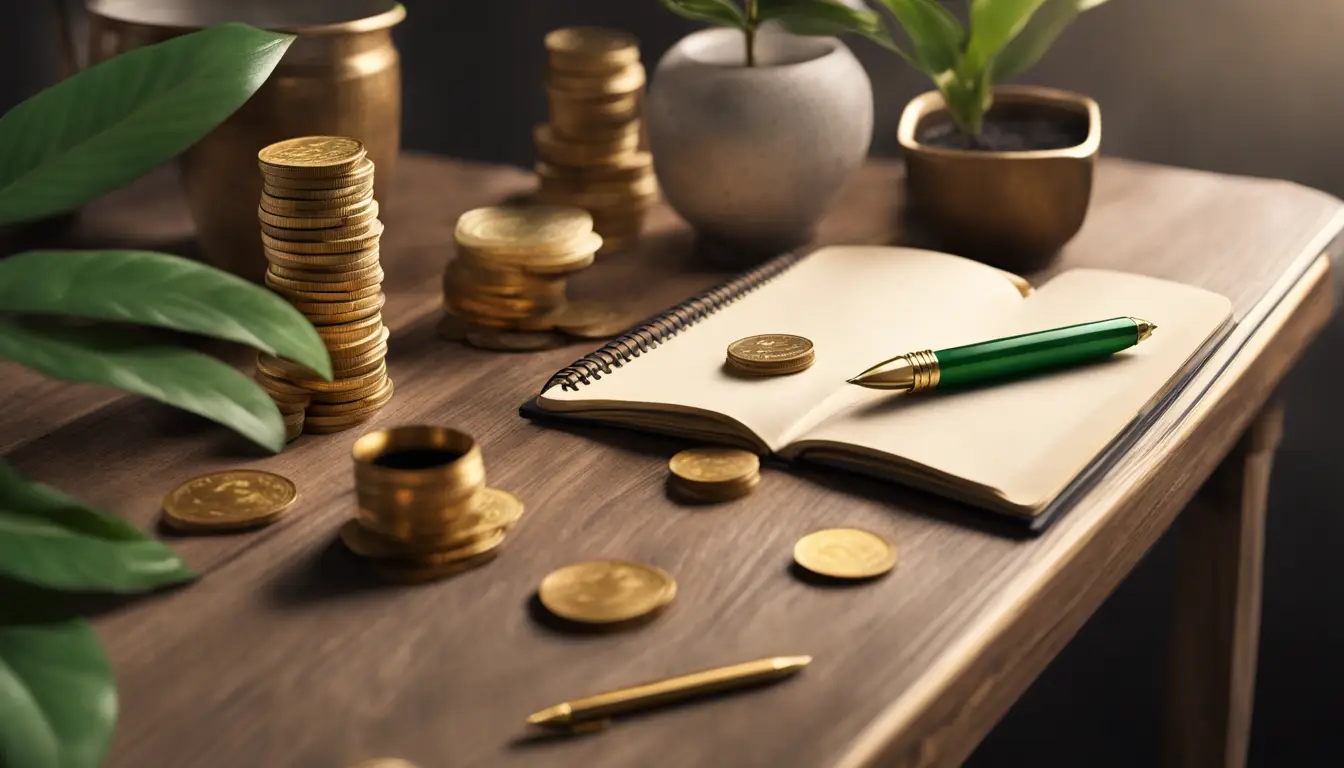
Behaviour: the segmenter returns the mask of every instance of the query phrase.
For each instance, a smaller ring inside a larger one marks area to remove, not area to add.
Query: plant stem
[[[747,21],[745,29],[746,57],[746,66],[751,67],[755,67],[755,39],[758,13],[757,4],[757,0],[746,0],[746,11]]]

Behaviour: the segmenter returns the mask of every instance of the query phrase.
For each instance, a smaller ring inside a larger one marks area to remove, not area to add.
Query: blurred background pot
[[[942,96],[934,90],[918,96],[907,105],[897,130],[907,167],[907,188],[913,211],[937,239],[939,247],[1013,271],[1024,272],[1044,267],[1080,229],[1088,211],[1101,135],[1100,111],[1096,101],[1078,94],[1034,86],[999,86],[994,89],[994,104],[985,116],[985,131],[996,128],[1001,135],[1026,125],[1054,136],[1068,137],[1060,148],[1005,151],[950,148],[929,143],[933,135],[946,137],[952,129]],[[1030,147],[1033,136],[1021,136],[1016,138]]]
[[[256,161],[258,149],[287,137],[322,134],[350,136],[363,140],[375,165],[376,190],[390,189],[400,142],[401,102],[401,63],[390,32],[405,16],[404,6],[387,0],[88,0],[91,64],[123,52],[213,24],[234,21],[299,35],[267,82],[239,111],[182,156],[182,179],[205,261],[260,283],[266,264],[260,241],[257,214],[262,182]]]
[[[746,68],[744,35],[737,29],[710,29],[690,34],[669,50],[658,65],[648,94],[645,111],[652,154],[660,185],[670,205],[704,237],[725,242],[744,257],[757,258],[804,244],[844,184],[866,158],[873,130],[872,86],[864,69],[844,44],[836,38],[795,36],[776,30],[761,30],[756,41],[757,66]]]

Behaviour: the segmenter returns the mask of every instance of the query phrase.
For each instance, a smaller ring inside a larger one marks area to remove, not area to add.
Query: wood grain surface
[[[302,495],[292,514],[269,529],[233,536],[170,539],[203,579],[186,588],[109,608],[94,620],[116,667],[123,702],[110,766],[345,766],[373,756],[398,755],[424,766],[565,765],[950,765],[959,763],[1140,557],[1217,465],[1330,312],[1332,292],[1325,260],[1302,272],[1340,228],[1339,202],[1299,186],[1104,160],[1089,222],[1056,266],[1126,269],[1203,286],[1231,297],[1242,324],[1176,407],[1079,506],[1038,540],[1007,538],[951,502],[845,475],[765,468],[758,493],[712,509],[679,506],[664,491],[667,458],[685,443],[595,427],[546,428],[520,419],[516,409],[555,370],[592,348],[588,343],[528,356],[481,352],[436,339],[442,269],[453,253],[452,228],[460,212],[528,190],[534,182],[522,171],[412,155],[400,167],[382,242],[394,399],[369,427],[333,436],[305,436],[277,457],[263,456],[223,429],[148,402],[58,386],[6,367],[0,377],[0,449],[23,471],[153,528],[162,494],[190,476],[245,465],[280,472],[296,481]],[[447,581],[412,588],[380,585],[335,543],[336,528],[354,512],[349,444],[367,429],[405,423],[443,423],[472,433],[483,447],[489,484],[519,494],[528,510],[497,561]],[[759,657],[811,653],[816,661],[796,678],[766,689],[630,719],[599,735],[565,740],[529,740],[522,718],[551,703],[660,676]],[[667,569],[679,582],[678,601],[652,624],[620,634],[568,635],[537,619],[532,592],[553,567],[597,556],[635,559]],[[669,210],[659,207],[637,252],[608,258],[572,281],[571,296],[614,298],[647,315],[727,276],[696,257],[691,235]],[[854,588],[822,588],[796,580],[788,570],[793,541],[812,529],[850,524],[880,532],[898,544],[902,562],[887,578]],[[85,212],[70,242],[189,248],[190,225],[176,190],[162,177],[105,199]],[[879,163],[862,171],[818,235],[821,242],[926,242],[903,221],[899,164]]]

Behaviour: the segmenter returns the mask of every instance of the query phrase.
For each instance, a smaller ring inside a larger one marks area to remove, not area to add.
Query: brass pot
[[[1060,149],[1023,151],[993,151],[950,149],[926,145],[919,140],[927,129],[951,121],[939,92],[923,93],[908,104],[899,123],[898,136],[907,167],[907,187],[912,210],[947,249],[1012,271],[1030,271],[1044,266],[1081,228],[1089,205],[1101,133],[1100,111],[1096,101],[1078,94],[1034,86],[996,86],[990,116],[1040,116],[1084,126],[1085,139],[1077,145]]]
[[[362,139],[376,167],[376,189],[390,188],[400,143],[401,99],[400,61],[390,30],[406,16],[404,6],[390,0],[232,0],[226,4],[214,0],[86,0],[90,16],[91,64],[135,48],[228,20],[298,35],[269,79],[241,109],[184,154],[181,160],[183,181],[204,261],[260,283],[266,264],[260,240],[257,214],[262,182],[256,161],[257,151],[275,141],[302,135],[342,135]]]

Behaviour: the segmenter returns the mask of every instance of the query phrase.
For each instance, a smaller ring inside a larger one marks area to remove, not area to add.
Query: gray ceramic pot
[[[735,250],[759,256],[805,243],[841,188],[866,157],[874,128],[872,90],[868,75],[849,49],[836,38],[793,36],[778,30],[762,30],[757,39],[758,66],[743,67],[745,43],[741,32],[731,29],[710,29],[691,34],[674,46],[660,61],[648,93],[645,112],[656,171],[667,201],[703,236],[728,243]]]

